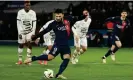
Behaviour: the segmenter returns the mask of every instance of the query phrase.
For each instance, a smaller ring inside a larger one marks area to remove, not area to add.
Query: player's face
[[[127,12],[122,12],[121,15],[123,18],[127,17]]]
[[[90,13],[86,10],[84,10],[83,12],[83,16],[84,15],[88,16],[89,14]]]
[[[62,21],[64,16],[63,13],[55,13],[55,20],[58,22]]]
[[[29,3],[25,3],[24,6],[26,11],[29,11],[30,9],[31,4]]]
[[[89,17],[89,12],[86,10],[84,10],[83,13],[84,18],[87,19],[88,15]]]

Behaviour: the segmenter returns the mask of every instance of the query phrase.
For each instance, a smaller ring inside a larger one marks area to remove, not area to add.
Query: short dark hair
[[[25,0],[24,3],[24,4],[29,3],[31,2],[29,0]]]
[[[83,11],[88,11],[88,9],[84,8]]]
[[[123,12],[127,12],[127,10],[122,10],[121,13]]]
[[[54,13],[63,13],[63,10],[61,9],[56,9]]]

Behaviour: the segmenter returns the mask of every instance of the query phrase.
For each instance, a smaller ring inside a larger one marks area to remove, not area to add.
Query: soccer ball
[[[54,71],[50,69],[48,69],[44,71],[44,77],[47,78],[53,78],[54,76]]]

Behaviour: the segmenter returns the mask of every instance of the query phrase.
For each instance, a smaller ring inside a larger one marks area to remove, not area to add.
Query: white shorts
[[[19,35],[18,38],[18,43],[25,43],[32,40],[31,39],[32,34],[30,33],[28,34],[24,34],[26,35],[22,34],[22,39],[19,38]]]
[[[50,36],[48,37],[45,36],[45,35],[43,36],[44,42],[45,44],[43,45],[49,46],[54,44],[54,40],[52,40]]]
[[[87,47],[87,38],[85,37],[81,38],[80,37],[78,42],[77,43],[74,36],[74,45],[77,47],[83,46]]]

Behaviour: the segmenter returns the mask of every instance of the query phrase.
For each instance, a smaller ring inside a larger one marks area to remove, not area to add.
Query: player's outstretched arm
[[[48,32],[52,30],[52,24],[49,24],[47,28],[37,34],[38,35],[32,36],[32,39],[33,41],[37,39],[37,38],[42,36]]]
[[[114,22],[114,20],[117,18],[115,17],[110,17],[106,19],[105,18],[105,23],[109,21]]]

